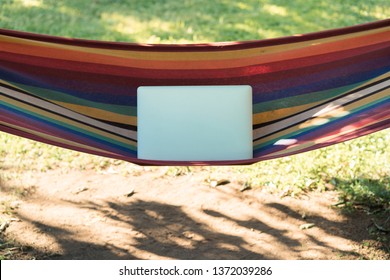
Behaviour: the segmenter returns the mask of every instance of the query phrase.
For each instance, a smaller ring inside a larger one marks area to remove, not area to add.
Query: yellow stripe
[[[51,113],[23,103],[4,97],[4,101],[15,106],[40,115],[50,119],[56,120],[60,122],[80,128],[80,129],[88,131],[120,142],[129,145],[133,146],[137,146],[136,142],[102,131],[89,126],[84,125],[81,123],[76,122],[62,117]]]
[[[336,97],[325,99],[320,101],[298,106],[291,107],[268,111],[256,114],[253,115],[253,124],[256,125],[267,122],[280,119],[305,110],[327,101]],[[386,78],[390,77],[390,71],[378,77],[371,79],[365,83],[360,85],[345,92],[340,93],[340,95],[350,92],[354,90],[376,82]],[[303,97],[297,97],[300,98],[305,98]]]
[[[137,124],[137,118],[133,116],[128,116],[104,110],[91,107],[74,104],[48,99],[44,99],[46,100],[68,109],[72,110],[81,114],[100,119],[104,120],[136,126]],[[0,80],[1,83],[8,85],[15,89],[18,89],[23,92],[27,91],[26,89],[20,87],[1,79]],[[28,91],[31,95],[38,96],[31,92]]]
[[[296,145],[291,146],[284,150],[267,155],[272,157],[275,156],[281,156],[291,152],[298,153],[308,148],[318,144],[329,142],[333,139],[347,134],[356,130],[356,128],[352,126],[351,125],[350,129],[343,129],[340,133],[332,135],[327,137],[316,139],[315,141],[311,141]],[[359,129],[370,126],[372,123],[362,126],[360,126]]]
[[[322,124],[328,121],[332,116],[328,112],[320,115],[313,119],[308,120],[303,123],[299,124],[277,133],[271,135],[265,138],[260,139],[254,142],[254,146],[256,146],[278,138],[297,131],[301,130],[301,129]],[[344,110],[344,115],[349,113],[348,112],[356,108],[358,108],[366,104],[385,97],[390,95],[390,88],[379,93],[349,105],[345,106],[340,106],[338,110]]]
[[[74,104],[63,102],[51,100],[50,101],[59,105],[66,108],[76,112],[93,118],[97,118],[103,120],[136,126],[137,124],[137,118],[133,116],[128,116],[111,112],[109,111],[104,110],[86,106]]]
[[[264,112],[256,114],[253,115],[253,124],[256,125],[280,119],[284,117],[290,116],[293,114],[298,113],[315,106],[322,103],[327,100],[330,100],[328,99],[324,100],[317,102],[307,104],[291,107],[274,110]]]
[[[55,142],[69,145],[97,152],[99,152],[106,153],[115,155],[114,154],[108,151],[103,150],[96,148],[84,145],[79,143],[49,135],[22,127],[14,125],[0,121],[0,124],[7,125],[5,126],[11,127],[17,130],[23,131],[45,139],[50,140]]]
[[[9,86],[13,88],[19,89],[21,91],[26,91],[25,89],[21,88],[18,86],[14,85],[14,84],[2,79],[0,79],[0,82]]]
[[[348,133],[356,131],[356,127],[353,126],[353,124],[346,127],[341,131],[341,133],[335,135],[331,135],[326,137],[320,138],[315,140],[315,144],[319,144],[328,142],[335,138],[336,138],[342,135],[348,134]],[[373,124],[371,123],[369,123],[363,126],[359,126],[359,129],[367,127]],[[383,120],[387,118],[382,118]],[[377,121],[376,119],[375,122]]]
[[[311,141],[310,142],[306,142],[299,145],[293,146],[288,147],[288,148],[278,152],[272,153],[266,156],[280,156],[288,153],[295,152],[297,153],[298,152],[301,150],[311,147],[315,145],[315,142]]]
[[[390,26],[377,29],[326,38],[296,43],[289,43],[275,46],[263,47],[239,50],[223,51],[198,51],[177,52],[135,51],[106,49],[95,47],[85,47],[54,43],[30,40],[30,39],[17,38],[0,34],[0,40],[5,42],[45,47],[82,52],[87,54],[90,53],[126,58],[148,60],[171,60],[176,61],[207,60],[232,59],[259,56],[260,55],[284,52],[297,49],[308,46],[314,46],[346,39],[385,32],[390,30]],[[346,49],[350,49],[350,46],[345,46]],[[366,44],[369,45],[371,41]]]

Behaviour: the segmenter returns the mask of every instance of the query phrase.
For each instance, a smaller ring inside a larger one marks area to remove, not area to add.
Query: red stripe
[[[39,66],[57,70],[58,69],[99,74],[103,74],[115,76],[134,76],[134,73],[140,73],[142,77],[148,77],[149,71],[182,71],[178,65],[178,69],[151,69],[131,67],[131,61],[129,61],[129,67],[117,65],[108,65],[97,62],[93,63],[89,62],[47,58],[48,57],[38,57],[33,55],[19,54],[0,51],[0,59],[6,61],[27,64],[33,66]],[[370,52],[379,51],[390,47],[390,42],[386,42],[373,45],[319,55],[302,57],[294,59],[280,61],[268,63],[263,63],[231,68],[232,67],[225,68],[213,69],[214,71],[232,69],[238,70],[245,69],[253,69],[258,70],[261,66],[264,70],[260,72],[267,72],[267,73],[294,68],[301,68],[307,66],[315,65],[365,54]],[[198,66],[198,61],[195,66],[188,70],[201,71],[209,71],[210,69],[204,69]],[[191,68],[192,61],[185,62],[187,68]],[[204,62],[207,64],[213,64],[213,60]],[[153,64],[153,61],[147,61],[147,64]]]
[[[32,33],[12,30],[0,29],[0,34],[21,38],[68,45],[110,49],[142,51],[164,52],[183,51],[224,51],[242,49],[248,49],[262,47],[279,45],[321,39],[336,36],[371,30],[390,26],[390,19],[383,20],[346,27],[310,33],[298,36],[289,36],[285,37],[261,40],[241,42],[218,43],[208,44],[185,44],[181,45],[177,44],[161,44],[157,45],[149,44],[140,44],[117,42],[110,42],[91,40],[69,38]]]
[[[390,127],[390,123],[386,122],[381,123],[377,123],[367,127],[362,128],[357,131],[349,133],[334,139],[331,142],[320,144],[315,145],[308,148],[302,149],[298,151],[288,152],[281,155],[275,155],[271,156],[267,154],[261,156],[255,157],[256,161],[254,162],[258,162],[260,161],[276,159],[282,157],[290,156],[295,155],[301,153],[308,152],[317,149],[324,148],[329,146],[347,141],[373,133]]]
[[[150,85],[156,83],[160,85],[177,84],[186,84],[188,85],[200,82],[207,84],[219,84],[225,80],[248,84],[270,82],[308,74],[317,73],[337,68],[364,62],[375,59],[383,58],[383,62],[376,65],[376,68],[386,65],[389,57],[389,47],[381,50],[357,56],[349,57],[345,59],[324,63],[331,58],[328,56],[307,58],[300,60],[287,61],[247,67],[227,69],[207,70],[156,70],[125,68],[123,70],[122,76],[112,76],[106,67],[102,66],[102,73],[88,73],[76,71],[71,72],[61,68],[52,69],[43,67],[45,62],[38,66],[27,67],[21,57],[13,56],[12,59],[18,61],[17,63],[4,62],[8,60],[4,53],[1,54],[3,68],[25,75],[33,77],[39,76],[38,80],[55,81],[59,79],[69,80],[65,84],[71,84],[81,82],[92,82],[98,84],[108,84],[128,86]],[[311,60],[320,61],[320,65],[315,64],[311,65]],[[356,69],[357,73],[363,69]],[[57,62],[61,65],[61,60]],[[301,68],[293,69],[298,66]]]
[[[40,137],[29,133],[11,128],[6,126],[0,125],[0,131],[1,131],[21,137],[29,139],[47,144],[64,148],[75,151],[83,152],[85,153],[92,154],[105,157],[118,159],[125,160],[129,160],[129,158],[113,154],[103,152],[99,152],[92,150],[87,149],[78,147],[71,145],[57,142]]]

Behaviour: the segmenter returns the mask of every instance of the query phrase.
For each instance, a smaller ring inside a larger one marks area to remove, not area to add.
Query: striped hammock
[[[153,45],[106,42],[64,38],[0,29],[0,130],[5,132],[70,149],[145,165],[212,165],[247,164],[308,151],[344,141],[390,127],[390,19],[366,24],[314,33],[259,41],[180,45]],[[182,162],[137,159],[137,87],[142,86],[163,86],[167,85],[251,85],[253,92],[253,159],[228,161]]]

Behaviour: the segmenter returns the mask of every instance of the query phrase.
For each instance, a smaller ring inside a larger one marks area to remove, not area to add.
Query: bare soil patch
[[[216,180],[226,179],[218,183],[205,181],[210,175],[206,169],[200,168],[194,172],[182,174],[167,175],[165,168],[151,169],[140,167],[139,171],[126,176],[110,170],[104,172],[51,170],[43,173],[26,174],[30,181],[21,188],[19,200],[12,199],[13,205],[7,204],[11,212],[3,211],[2,220],[8,222],[8,226],[0,235],[2,241],[1,254],[12,259],[225,259],[389,259],[390,236],[387,231],[379,232],[373,225],[372,217],[360,211],[347,214],[332,205],[338,201],[336,191],[312,192],[298,198],[284,197],[257,189],[244,190],[238,178],[219,177],[215,174]],[[3,182],[1,194],[3,202],[10,194],[9,182]]]

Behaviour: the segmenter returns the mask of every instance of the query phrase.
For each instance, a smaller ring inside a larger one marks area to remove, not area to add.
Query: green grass
[[[390,17],[390,6],[387,0],[370,1],[334,0],[330,1],[318,0],[255,0],[239,1],[217,0],[187,0],[183,1],[171,0],[162,1],[152,0],[137,1],[131,0],[96,0],[90,1],[68,0],[0,0],[0,27],[54,35],[103,40],[151,43],[183,43],[251,40],[311,32],[357,24],[383,19]],[[390,130],[381,132],[345,143],[299,155],[263,162],[249,166],[229,168],[213,167],[212,170],[227,172],[232,177],[240,177],[247,186],[262,188],[285,195],[296,196],[311,190],[319,190],[336,189],[340,191],[340,204],[348,206],[364,205],[368,207],[389,207],[390,193],[390,153],[388,145],[390,141]],[[91,156],[54,147],[1,133],[0,140],[0,171],[6,182],[16,180],[21,173],[28,171],[44,171],[57,168],[101,170],[115,164],[125,175],[138,169],[134,165],[120,161]],[[189,169],[175,168],[173,174],[187,173]]]
[[[369,208],[380,207],[386,208],[390,206],[390,134],[388,129],[380,132],[325,148],[297,155],[259,163],[249,167],[242,167],[242,172],[248,174],[252,185],[259,186],[267,186],[270,190],[275,189],[283,190],[286,195],[298,195],[311,190],[325,191],[331,189],[336,189],[340,191],[340,205],[351,207],[358,205]]]
[[[56,35],[104,40],[158,43],[190,42],[233,41],[251,40],[303,33],[367,22],[390,17],[390,7],[387,0],[370,1],[334,0],[325,1],[317,0],[250,0],[242,1],[220,0],[211,1],[207,0],[185,0],[181,1],[169,0],[162,1],[150,0],[137,1],[133,0],[95,0],[91,1],[69,0],[60,1],[56,0],[0,0],[1,5],[0,14],[0,27]]]
[[[328,0],[251,0],[241,1],[217,0],[213,1],[205,0],[141,0],[93,0],[89,1],[71,0],[0,0],[0,28],[4,28],[62,36],[102,40],[148,43],[189,43],[254,40],[323,30],[390,18],[390,6],[387,0]],[[390,129],[326,148],[293,156],[262,162],[249,166],[227,167],[209,167],[211,176],[223,176],[231,181],[240,181],[245,187],[261,188],[282,196],[298,196],[311,191],[339,190],[339,205],[345,209],[363,207],[371,211],[379,208],[386,216],[390,208]],[[13,211],[9,206],[10,201],[24,195],[32,187],[23,181],[37,171],[42,172],[58,168],[68,171],[90,169],[100,171],[113,166],[125,176],[142,172],[141,168],[126,162],[88,155],[51,146],[6,134],[0,132],[0,190],[14,190],[6,196],[0,197],[0,223],[12,216]],[[0,260],[11,258],[9,248],[20,247],[16,243],[0,239]],[[197,168],[173,167],[166,170],[166,176],[178,176],[192,172],[197,172]]]

